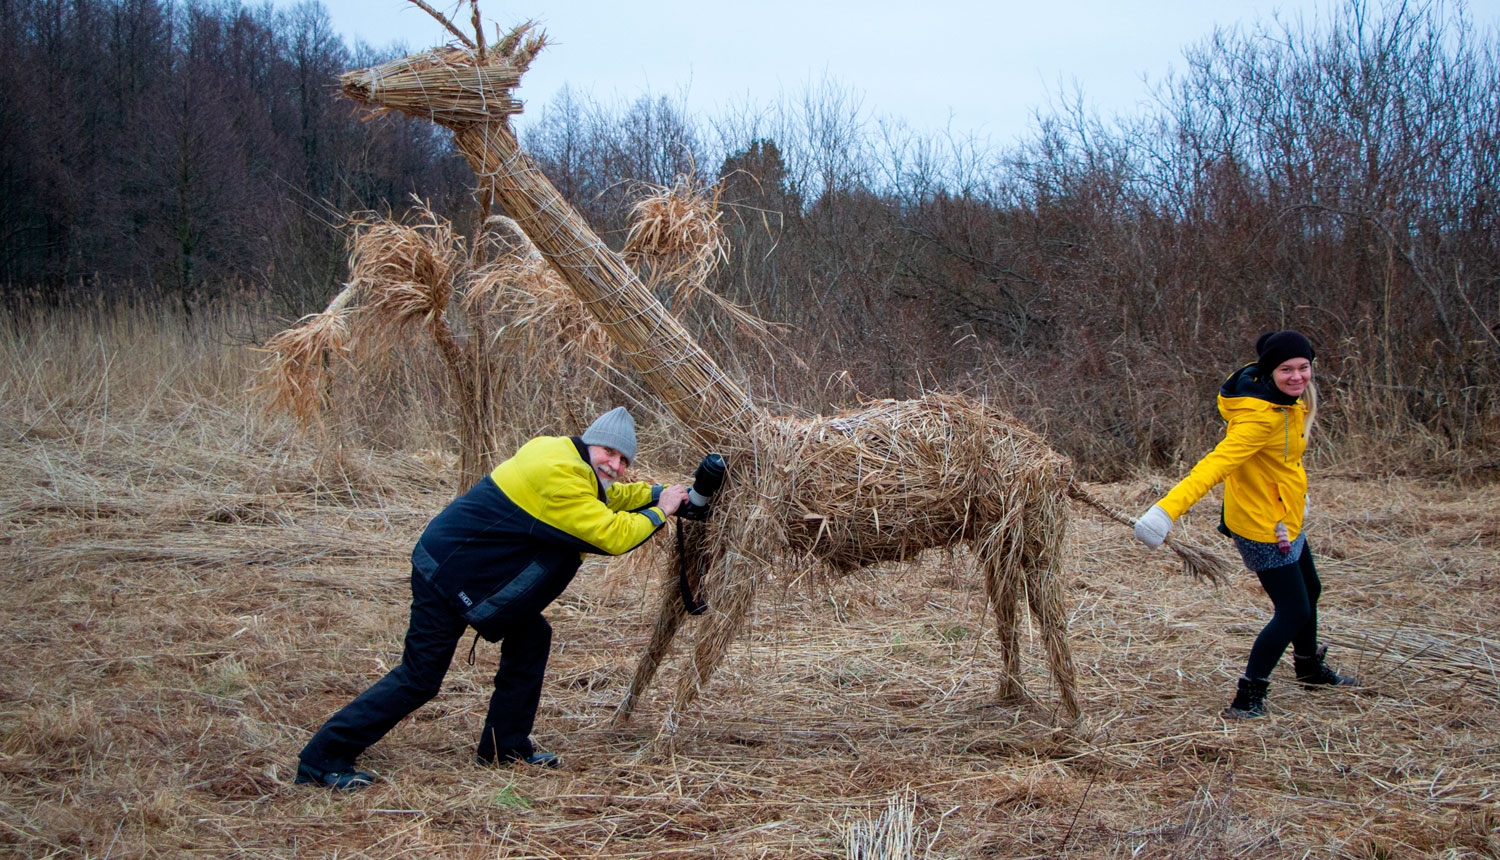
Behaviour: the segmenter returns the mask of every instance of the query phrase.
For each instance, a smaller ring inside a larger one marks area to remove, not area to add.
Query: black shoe
[[[1327,645],[1317,647],[1314,656],[1304,656],[1293,653],[1297,681],[1305,687],[1310,688],[1318,686],[1358,686],[1357,680],[1350,676],[1343,676],[1328,667],[1325,662]]]
[[[499,765],[506,765],[523,764],[554,769],[560,768],[560,759],[556,754],[549,752],[534,752],[524,757],[514,754],[502,756],[498,758],[476,755],[475,760],[476,764],[487,767]]]
[[[304,763],[300,763],[294,780],[295,784],[316,784],[343,791],[352,791],[372,785],[376,779],[372,774],[356,770],[334,771],[323,771]]]
[[[553,769],[560,768],[560,759],[556,754],[549,752],[544,752],[538,751],[531,754],[523,759],[519,758],[511,760],[516,763],[523,763],[528,765]]]
[[[1238,682],[1237,694],[1231,705],[1220,715],[1226,719],[1246,719],[1263,717],[1267,713],[1265,699],[1269,686],[1269,681],[1241,677]]]

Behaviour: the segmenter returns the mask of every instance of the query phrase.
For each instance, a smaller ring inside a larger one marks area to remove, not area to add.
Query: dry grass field
[[[498,651],[482,641],[473,667],[459,654],[442,694],[361,759],[382,781],[352,796],[291,784],[297,751],[320,722],[399,659],[407,599],[407,554],[422,526],[453,493],[431,430],[407,414],[410,445],[341,446],[265,415],[246,391],[255,357],[220,335],[142,319],[29,323],[0,333],[0,544],[5,580],[0,612],[0,854],[22,857],[657,858],[845,857],[870,844],[850,835],[896,818],[910,823],[910,850],[856,856],[1154,858],[1169,857],[1500,858],[1500,488],[1315,471],[1313,542],[1326,588],[1321,619],[1334,664],[1365,681],[1358,691],[1304,691],[1291,683],[1289,659],[1273,677],[1270,718],[1231,725],[1218,718],[1269,605],[1248,572],[1217,591],[1183,578],[1171,554],[1142,550],[1124,529],[1079,508],[1069,534],[1069,605],[1085,718],[1062,722],[1034,640],[1025,663],[1034,703],[994,702],[998,663],[982,585],[967,559],[939,556],[830,583],[787,571],[670,745],[644,756],[683,658],[680,646],[627,731],[608,729],[652,620],[660,554],[613,565],[591,562],[550,613],[556,638],[535,739],[564,758],[561,771],[476,768],[470,761]],[[1094,489],[1131,511],[1148,504],[1171,480],[1163,475]],[[1207,540],[1216,516],[1207,502],[1184,525]]]

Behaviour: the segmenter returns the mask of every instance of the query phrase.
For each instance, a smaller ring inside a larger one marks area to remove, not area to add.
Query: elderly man
[[[600,416],[580,437],[540,437],[531,440],[428,523],[413,552],[411,619],[400,665],[333,716],[302,749],[296,781],[350,791],[373,783],[373,776],[354,767],[356,757],[386,734],[400,720],[437,695],[459,641],[469,625],[489,641],[502,641],[500,663],[477,754],[480,763],[518,762],[558,767],[556,755],[536,751],[530,741],[551,641],[551,627],[540,612],[564,591],[581,565],[583,553],[623,554],[648,540],[685,501],[686,487],[618,482],[637,453],[634,420],[622,406]]]

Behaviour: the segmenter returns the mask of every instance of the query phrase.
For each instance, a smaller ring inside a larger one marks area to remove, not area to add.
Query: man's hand
[[[688,496],[687,486],[679,484],[670,486],[663,489],[658,501],[658,505],[667,516],[674,515],[679,507],[685,502]]]
[[[1158,547],[1162,544],[1172,527],[1173,521],[1166,511],[1158,505],[1154,505],[1138,518],[1134,527],[1134,534],[1140,541],[1153,548]]]

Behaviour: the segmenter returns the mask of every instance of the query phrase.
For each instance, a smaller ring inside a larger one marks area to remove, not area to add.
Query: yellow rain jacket
[[[479,633],[492,641],[503,638],[510,623],[539,613],[566,589],[581,565],[584,553],[619,555],[643,543],[665,524],[667,517],[657,503],[662,487],[648,483],[616,483],[605,491],[588,460],[587,446],[577,437],[539,437],[528,442],[429,522],[411,555],[414,571],[432,583]]]
[[[586,447],[568,437],[541,437],[524,444],[513,457],[497,466],[489,475],[508,499],[537,520],[560,530],[586,544],[585,551],[614,555],[622,554],[641,544],[665,523],[666,515],[655,504],[661,488],[648,483],[615,483],[600,496],[600,484],[587,458]]]
[[[1239,369],[1222,385],[1218,398],[1219,412],[1228,423],[1223,440],[1207,455],[1158,503],[1175,521],[1219,482],[1224,482],[1223,523],[1232,534],[1261,543],[1277,543],[1276,523],[1285,523],[1290,539],[1295,541],[1302,529],[1308,480],[1301,460],[1306,447],[1305,428],[1306,408],[1300,399],[1292,402],[1269,382],[1257,379],[1254,364]]]

